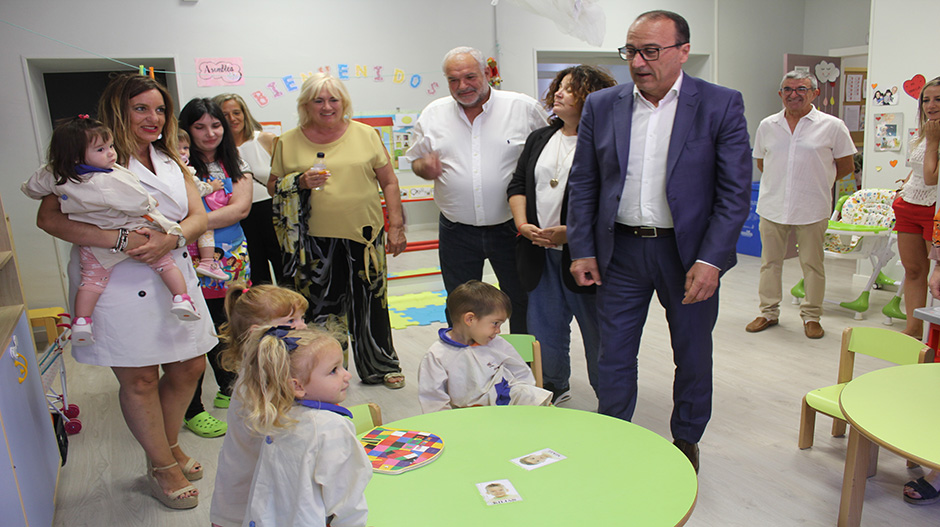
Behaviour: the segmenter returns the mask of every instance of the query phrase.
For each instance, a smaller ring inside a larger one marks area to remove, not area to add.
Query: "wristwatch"
[[[177,249],[182,248],[186,246],[187,245],[187,241],[184,235],[180,234],[178,236]]]

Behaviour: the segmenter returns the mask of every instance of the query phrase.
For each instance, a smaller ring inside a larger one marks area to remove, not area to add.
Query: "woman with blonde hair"
[[[914,309],[926,306],[928,278],[930,263],[928,256],[932,241],[938,177],[937,165],[938,135],[938,120],[940,116],[940,76],[925,84],[918,100],[918,136],[911,141],[910,160],[912,169],[899,192],[893,204],[896,220],[894,229],[898,234],[898,252],[905,271],[904,286],[904,300],[907,318],[904,333],[919,339],[923,338],[923,321],[914,317]]]
[[[318,72],[304,81],[297,103],[300,126],[284,133],[275,148],[268,188],[274,196],[275,228],[285,255],[285,278],[293,279],[293,286],[310,301],[307,317],[311,322],[322,323],[331,318],[337,318],[347,325],[351,337],[356,369],[362,381],[368,384],[384,383],[390,388],[401,388],[405,380],[393,345],[387,306],[385,245],[390,253],[397,256],[406,246],[398,181],[385,148],[376,132],[369,126],[352,120],[352,104],[348,93],[340,79]],[[387,243],[385,237],[380,187],[384,195],[388,214]],[[324,171],[312,169],[322,159],[328,170]]]
[[[270,173],[271,157],[277,137],[274,133],[263,131],[262,126],[252,115],[242,97],[234,93],[216,95],[212,100],[220,106],[231,131],[240,157],[251,167],[252,177],[252,199],[251,210],[248,216],[240,222],[248,243],[249,258],[252,263],[251,280],[255,285],[282,281],[282,256],[273,227],[272,202],[266,186]],[[272,280],[271,267],[274,272]]]

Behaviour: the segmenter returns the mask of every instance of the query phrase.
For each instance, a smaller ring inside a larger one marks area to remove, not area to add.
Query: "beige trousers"
[[[819,321],[822,314],[822,304],[825,293],[824,237],[828,224],[828,219],[805,225],[789,225],[776,223],[761,217],[759,227],[762,246],[759,286],[760,308],[762,316],[770,320],[778,320],[780,311],[779,306],[782,299],[782,268],[787,249],[787,244],[791,230],[795,232],[800,263],[804,278],[805,298],[801,306],[801,318],[805,321]]]

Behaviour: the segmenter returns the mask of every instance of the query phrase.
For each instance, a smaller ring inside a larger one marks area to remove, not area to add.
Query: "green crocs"
[[[220,390],[216,395],[213,403],[216,408],[225,409],[229,408],[230,404],[231,396],[224,395]]]
[[[227,431],[227,423],[214,417],[206,411],[202,411],[191,419],[184,419],[184,425],[197,435],[206,438],[212,438],[224,435]]]

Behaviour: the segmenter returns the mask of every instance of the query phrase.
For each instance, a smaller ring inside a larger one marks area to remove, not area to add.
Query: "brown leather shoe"
[[[806,336],[811,339],[818,339],[823,337],[825,333],[823,329],[818,321],[808,321],[804,323],[804,331]]]
[[[754,333],[762,331],[770,327],[778,324],[778,319],[770,320],[762,316],[759,316],[750,323],[745,328],[747,332]]]
[[[680,439],[675,439],[674,444],[690,461],[697,475],[699,471],[699,448],[697,443],[693,443]]]

